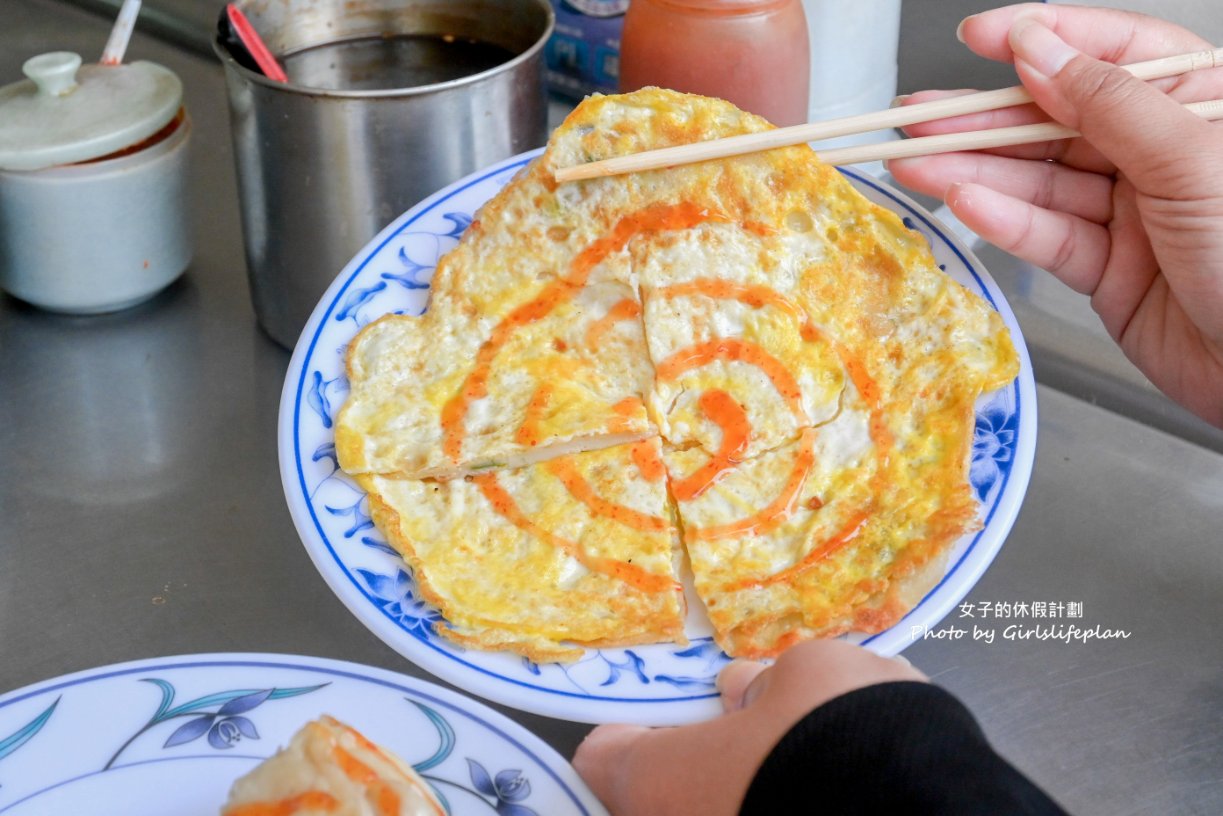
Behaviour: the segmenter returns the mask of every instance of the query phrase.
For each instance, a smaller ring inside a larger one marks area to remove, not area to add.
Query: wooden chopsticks
[[[1032,102],[1032,97],[1021,85],[894,108],[883,111],[627,155],[556,170],[555,177],[558,183],[681,165],[757,152],[775,148],[1026,104]],[[1038,124],[927,137],[819,152],[820,158],[832,164],[849,164],[959,150],[970,150],[1064,138],[1079,134],[1055,123]],[[1143,81],[1162,78],[1223,65],[1223,48],[1217,48],[1121,66]],[[1205,118],[1218,119],[1221,101],[1187,105]]]
[[[816,154],[824,162],[838,166],[959,151],[967,151],[1043,142],[1076,137],[1081,135],[1073,129],[1055,122],[1044,122],[1025,125],[922,137],[820,151]],[[1223,99],[1184,104],[1186,109],[1207,120],[1223,120]]]

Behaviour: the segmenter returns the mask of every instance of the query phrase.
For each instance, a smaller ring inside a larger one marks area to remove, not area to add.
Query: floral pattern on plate
[[[106,667],[44,682],[0,697],[0,791],[0,814],[92,813],[157,814],[217,814],[233,781],[284,745],[305,722],[329,713],[407,760],[433,788],[451,815],[537,816],[544,814],[604,814],[602,807],[561,757],[524,729],[480,704],[426,682],[371,667],[307,657],[253,654],[224,654],[164,658]]]

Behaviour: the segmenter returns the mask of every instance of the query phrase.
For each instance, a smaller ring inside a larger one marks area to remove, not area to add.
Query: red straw
[[[264,74],[272,80],[284,83],[288,82],[287,75],[276,60],[246,17],[233,3],[229,3],[226,8],[229,21],[240,39]]]

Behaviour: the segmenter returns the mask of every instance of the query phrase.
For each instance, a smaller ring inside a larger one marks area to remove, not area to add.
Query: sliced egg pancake
[[[803,429],[824,423],[835,416],[846,377],[839,355],[813,330],[795,295],[802,268],[822,258],[822,243],[793,240],[788,228],[707,223],[679,235],[664,234],[634,247],[634,265],[642,291],[646,337],[656,376],[649,407],[664,439],[674,447],[694,443],[711,452],[726,444],[725,419],[709,413],[701,395],[716,390],[730,394],[751,420],[751,429],[733,455],[741,460],[797,439]]]
[[[577,289],[537,320],[527,321],[501,336],[487,327],[502,316],[487,318],[467,311],[468,304],[438,297],[423,318],[396,316],[385,317],[364,329],[349,351],[348,368],[352,390],[337,421],[336,442],[341,465],[350,473],[398,473],[411,477],[454,476],[491,468],[520,466],[572,448],[600,447],[643,438],[653,432],[642,404],[653,377],[646,354],[635,292],[624,283],[605,278]],[[512,303],[531,305],[540,295],[525,286],[517,298],[509,292],[501,311],[513,314]],[[489,336],[499,337],[495,349],[486,341]]]
[[[423,593],[447,618],[441,633],[462,645],[515,651],[537,660],[574,660],[584,646],[682,640],[682,598],[675,582],[677,552],[685,548],[718,642],[730,655],[768,656],[801,639],[886,628],[898,621],[936,579],[955,540],[979,524],[967,476],[976,397],[1015,378],[1019,359],[998,313],[939,270],[924,237],[863,197],[804,145],[658,171],[558,185],[551,175],[557,168],[632,152],[768,129],[767,123],[718,100],[647,88],[624,96],[590,97],[556,131],[543,155],[484,206],[456,248],[439,262],[425,316],[384,318],[365,327],[348,350],[350,393],[335,430],[339,463],[369,491],[374,519],[413,569]]]
[[[971,526],[976,508],[966,485],[958,493],[948,488],[963,480],[962,467],[954,455],[932,457],[916,469],[895,454],[887,435],[877,429],[879,419],[852,384],[846,390],[846,405],[835,419],[817,429],[810,429],[796,442],[729,467],[695,497],[675,497],[698,593],[706,606],[719,643],[731,655],[757,657],[772,655],[799,640],[864,629],[872,630],[909,608],[897,599],[912,597],[911,577],[954,538]],[[671,450],[664,455],[673,477],[702,468],[709,460],[702,450]],[[917,478],[929,486],[926,500],[912,488]]]
[[[441,482],[368,475],[359,478],[370,495],[373,518],[413,570],[423,596],[438,607],[447,620],[438,632],[459,644],[490,649],[510,649],[538,661],[564,661],[579,658],[582,645],[617,645],[682,640],[683,596],[677,577],[678,539],[659,461],[659,441],[655,440],[559,457],[543,463]]]
[[[375,744],[355,730],[329,716],[324,716],[303,726],[285,747],[234,782],[221,816],[269,816],[273,814],[300,816],[441,816],[446,812],[428,783],[409,765],[393,753]]]

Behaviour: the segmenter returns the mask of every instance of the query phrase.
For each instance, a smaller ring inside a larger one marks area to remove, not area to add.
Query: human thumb
[[[762,683],[759,679],[767,670],[767,665],[756,661],[736,660],[726,666],[718,675],[716,684],[721,696],[724,711],[729,713],[743,708],[750,703],[761,689]]]
[[[1015,59],[1016,70],[1039,106],[1057,121],[1076,129],[1143,192],[1170,197],[1209,195],[1216,191],[1191,189],[1206,182],[1185,169],[1215,135],[1212,126],[1164,93],[1117,66],[1083,54],[1035,18],[1020,18],[1011,27],[1008,40]]]
[[[578,748],[573,759],[573,766],[600,800],[609,804],[619,800],[618,784],[621,780],[625,765],[625,760],[639,739],[651,733],[651,729],[639,726],[614,724],[600,726],[592,730]]]

